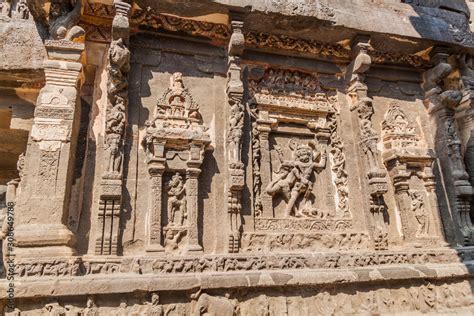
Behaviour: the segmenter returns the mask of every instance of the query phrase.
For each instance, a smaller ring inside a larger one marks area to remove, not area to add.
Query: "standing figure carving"
[[[241,162],[241,143],[243,134],[244,116],[244,107],[241,103],[240,98],[232,98],[228,101],[231,104],[229,121],[229,133],[227,141],[229,146],[230,158],[232,162]]]
[[[310,199],[312,193],[313,185],[311,178],[314,172],[324,168],[326,164],[326,151],[317,151],[315,143],[311,141],[306,145],[298,145],[295,140],[290,140],[289,147],[293,152],[293,160],[289,161],[283,161],[279,171],[277,173],[275,179],[270,182],[266,189],[267,194],[274,196],[280,192],[287,203],[285,214],[286,217],[294,216],[299,217],[312,214]],[[303,199],[300,204],[304,207],[296,207],[297,199],[303,194]]]
[[[428,235],[429,221],[427,212],[425,208],[425,204],[423,199],[423,195],[420,192],[413,191],[409,192],[411,200],[411,209],[418,223],[418,228],[416,232],[416,237],[423,237]]]
[[[105,146],[108,158],[107,172],[111,174],[119,174],[122,160],[122,145],[126,119],[127,94],[128,94],[127,88],[128,84],[127,77],[130,67],[130,52],[123,42],[122,37],[117,40],[112,41],[109,51],[109,64],[107,68],[109,74],[108,87],[108,93],[110,105],[107,109]]]
[[[169,223],[173,225],[182,226],[184,225],[187,219],[187,211],[185,193],[185,187],[184,182],[180,174],[176,173],[171,179],[168,184],[168,205],[169,219]]]

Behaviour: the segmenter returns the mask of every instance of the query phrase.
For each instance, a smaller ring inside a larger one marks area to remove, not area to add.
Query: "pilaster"
[[[79,124],[80,110],[78,90],[82,67],[80,60],[84,48],[84,44],[65,40],[46,40],[45,45],[49,57],[44,62],[46,84],[38,96],[29,143],[24,159],[24,169],[18,192],[15,223],[16,247],[15,253],[17,257],[71,256],[75,254],[74,246],[75,237],[66,225],[67,221],[70,192]]]

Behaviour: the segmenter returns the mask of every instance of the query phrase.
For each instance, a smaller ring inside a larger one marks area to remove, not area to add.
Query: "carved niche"
[[[158,100],[153,119],[146,122],[146,131],[142,143],[146,151],[148,168],[151,179],[148,250],[149,251],[183,252],[192,251],[201,251],[202,248],[198,241],[197,217],[198,213],[198,178],[201,171],[200,166],[203,160],[204,152],[209,149],[210,139],[207,129],[203,124],[198,105],[184,85],[181,73],[174,73],[170,79],[170,86]]]
[[[253,188],[255,232],[244,234],[243,239],[243,251],[264,250],[276,250],[270,244],[281,243],[277,248],[282,251],[297,250],[291,246],[297,238],[303,246],[297,248],[319,250],[331,244],[337,244],[338,238],[355,240],[354,248],[367,247],[367,234],[351,234],[352,218],[348,202],[349,194],[343,142],[338,133],[338,120],[339,108],[336,92],[322,87],[318,76],[297,71],[277,69],[266,69],[261,76],[250,80],[249,85],[251,95],[252,139]],[[321,241],[321,232],[327,232],[324,237]]]
[[[383,159],[391,177],[395,190],[395,197],[402,224],[403,238],[408,242],[417,245],[419,240],[423,240],[424,245],[435,245],[443,235],[439,223],[439,214],[437,200],[435,192],[435,181],[432,168],[435,157],[433,151],[427,148],[426,144],[422,141],[415,123],[411,121],[398,102],[394,101],[389,107],[382,125],[384,149]]]

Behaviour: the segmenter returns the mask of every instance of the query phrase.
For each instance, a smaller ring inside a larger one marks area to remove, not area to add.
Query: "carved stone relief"
[[[102,255],[108,255],[117,254],[117,242],[119,238],[119,226],[122,203],[122,168],[124,152],[123,152],[125,133],[125,128],[127,121],[126,115],[128,106],[128,75],[130,68],[130,52],[128,47],[129,33],[129,27],[128,16],[130,8],[130,4],[118,0],[115,4],[116,13],[112,22],[112,39],[108,52],[107,77],[107,103],[105,117],[104,153],[105,161],[101,182],[98,215],[98,224],[99,232],[96,238],[96,245],[95,254]]]
[[[262,77],[250,80],[249,84],[252,95],[251,113],[252,121],[252,152],[255,229],[259,231],[275,232],[284,227],[295,233],[300,231],[303,237],[309,228],[327,230],[351,229],[351,215],[348,201],[349,195],[345,165],[344,146],[338,132],[338,107],[335,93],[322,87],[317,76],[294,71],[269,68],[265,71]]]
[[[27,0],[18,0],[14,1],[8,0],[2,0],[0,3],[0,15],[4,16],[9,17],[14,20],[28,20],[33,18],[30,14],[29,9],[27,5]]]
[[[471,218],[470,217],[471,210],[472,186],[469,180],[469,175],[464,164],[461,146],[461,142],[458,131],[458,123],[455,118],[455,112],[459,105],[462,99],[462,92],[455,90],[449,90],[449,86],[447,83],[447,78],[453,71],[453,67],[448,63],[449,51],[441,47],[436,47],[430,55],[435,62],[436,66],[425,72],[424,77],[425,81],[424,88],[426,92],[425,99],[425,105],[431,117],[431,123],[433,127],[437,129],[439,136],[435,143],[435,148],[440,158],[440,165],[445,175],[445,181],[448,181],[447,190],[450,206],[454,213],[453,216],[456,228],[455,234],[458,243],[468,245],[474,243],[474,232]],[[470,85],[468,60],[461,58],[460,63],[461,76],[464,86],[469,87]]]
[[[161,251],[174,252],[201,251],[202,247],[198,243],[197,219],[198,213],[198,178],[201,170],[199,168],[202,162],[204,153],[210,143],[210,139],[206,128],[203,124],[198,105],[184,85],[182,73],[174,73],[170,78],[170,83],[169,87],[158,101],[153,119],[146,122],[146,129],[142,144],[147,154],[147,163],[152,185],[151,189],[150,204],[148,251]],[[171,173],[172,174],[164,187],[163,185],[164,177]],[[167,222],[162,225],[161,218],[167,218]]]
[[[426,281],[411,285],[405,284],[401,286],[390,286],[386,288],[379,288],[372,286],[364,286],[356,290],[346,285],[344,289],[339,286],[327,287],[321,286],[300,290],[289,289],[279,290],[266,290],[259,292],[248,290],[242,293],[231,290],[227,293],[217,294],[213,290],[206,293],[201,289],[196,293],[189,295],[184,292],[180,293],[181,302],[161,302],[161,293],[154,292],[123,298],[122,293],[113,298],[100,295],[91,295],[81,300],[70,298],[62,300],[52,300],[47,304],[33,308],[21,304],[13,311],[6,313],[6,315],[28,315],[32,313],[39,315],[101,315],[105,314],[124,315],[229,315],[311,315],[315,313],[319,315],[359,314],[408,313],[446,313],[454,311],[461,314],[468,313],[472,305],[472,296],[468,282],[455,282],[443,283]],[[282,290],[291,295],[282,295]]]
[[[433,154],[419,136],[419,128],[407,115],[398,102],[394,101],[389,107],[382,123],[384,150],[384,162],[392,179],[395,190],[395,197],[400,214],[404,239],[417,245],[417,240],[438,239],[442,240],[444,235],[439,225],[439,215],[438,204],[434,191],[435,183],[432,169],[434,160]]]
[[[239,251],[242,228],[242,216],[241,212],[242,206],[242,191],[244,187],[244,164],[242,161],[242,144],[244,132],[245,105],[243,100],[244,92],[244,86],[242,80],[243,72],[242,74],[241,57],[244,49],[245,39],[242,31],[243,23],[239,15],[235,15],[231,23],[233,32],[230,38],[228,49],[228,58],[227,85],[226,90],[229,107],[229,114],[226,143],[227,149],[228,173],[228,180],[227,205],[229,217],[229,236],[228,251],[234,253]]]

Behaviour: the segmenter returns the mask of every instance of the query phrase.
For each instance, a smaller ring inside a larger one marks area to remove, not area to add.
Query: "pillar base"
[[[164,252],[165,250],[165,249],[162,245],[158,244],[159,245],[148,245],[146,248],[146,252]]]
[[[45,257],[51,256],[56,257],[66,257],[76,255],[76,250],[73,248],[76,240],[74,235],[65,225],[59,224],[24,224],[16,226],[14,231],[15,241],[15,246],[12,253],[13,254],[18,257],[26,258]]]
[[[192,252],[194,253],[199,252],[203,252],[203,247],[198,244],[191,244],[186,247],[187,252]]]

